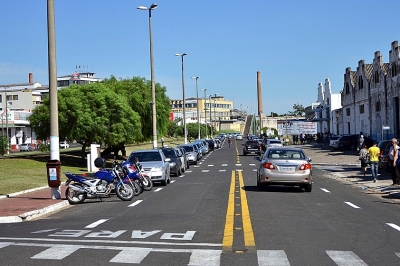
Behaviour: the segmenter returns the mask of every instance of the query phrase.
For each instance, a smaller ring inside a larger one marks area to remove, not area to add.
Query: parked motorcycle
[[[142,190],[149,191],[153,188],[153,183],[150,177],[144,172],[142,167],[137,158],[132,162],[126,161],[122,163],[122,166],[125,172],[125,174],[129,176],[129,175],[133,176],[134,180],[138,183]]]
[[[109,196],[113,189],[120,200],[127,201],[132,200],[135,195],[135,190],[137,188],[131,181],[129,177],[124,174],[121,166],[115,160],[110,171],[104,168],[105,162],[105,158],[97,158],[95,161],[95,166],[101,169],[92,176],[72,174],[68,172],[64,174],[68,177],[66,184],[68,187],[66,190],[66,197],[71,205],[82,203],[86,198],[103,197]]]

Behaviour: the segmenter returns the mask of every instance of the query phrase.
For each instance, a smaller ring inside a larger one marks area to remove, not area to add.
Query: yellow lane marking
[[[225,226],[222,247],[223,245],[223,250],[232,250],[234,232],[233,228],[234,224],[234,211],[235,183],[235,171],[232,171],[231,178],[231,182],[228,201],[228,206],[227,210]]]
[[[242,218],[244,234],[244,242],[246,247],[254,247],[255,245],[254,235],[251,222],[248,205],[247,200],[247,198],[245,190],[241,188],[241,193],[240,191],[241,196],[242,214]],[[238,172],[239,176],[239,182],[241,187],[243,188],[244,187],[244,183],[242,173],[241,171]]]

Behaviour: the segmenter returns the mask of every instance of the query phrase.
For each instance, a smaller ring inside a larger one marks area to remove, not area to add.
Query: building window
[[[375,108],[376,112],[382,111],[381,110],[381,105],[380,101],[377,101],[375,104]]]
[[[359,108],[360,114],[364,113],[364,105],[363,104],[359,106]]]
[[[397,67],[396,62],[393,62],[391,66],[391,70],[392,76],[393,77],[397,76]]]
[[[345,93],[348,94],[349,94],[349,85],[350,84],[346,83],[345,88]]]
[[[346,108],[346,116],[350,116],[350,108]]]
[[[18,95],[12,95],[12,100],[18,100]]]
[[[0,95],[0,102],[2,102],[2,95]]]
[[[359,76],[359,78],[358,82],[359,80],[358,85],[359,89],[363,89],[363,80],[362,76]]]
[[[378,71],[375,71],[374,78],[375,83],[379,83],[379,75]]]

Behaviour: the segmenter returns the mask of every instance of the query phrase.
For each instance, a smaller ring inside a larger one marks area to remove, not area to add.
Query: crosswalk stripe
[[[326,252],[333,261],[339,266],[367,266],[367,264],[362,260],[354,253],[351,251],[341,251],[327,250]]]
[[[259,266],[290,266],[288,259],[284,250],[257,250],[257,252],[258,262]]]
[[[110,262],[117,263],[127,263],[138,264],[153,250],[150,248],[124,248],[124,249],[111,259]]]
[[[73,246],[75,245],[55,245],[39,253],[32,257],[30,258],[35,259],[54,259],[59,260],[63,259],[77,250],[83,247],[79,245]]]

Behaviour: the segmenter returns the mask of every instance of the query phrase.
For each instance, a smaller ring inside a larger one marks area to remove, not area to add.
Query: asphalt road
[[[256,163],[251,156],[241,156],[241,141],[229,148],[226,142],[223,149],[211,152],[198,167],[192,166],[183,176],[171,178],[174,182],[165,187],[155,186],[152,191],[144,193],[130,202],[122,202],[116,197],[100,200],[88,200],[81,204],[37,220],[24,223],[3,224],[0,228],[0,265],[7,265],[104,265],[130,264],[149,265],[340,265],[400,265],[400,217],[398,203],[389,199],[379,198],[361,192],[359,187],[329,178],[326,171],[313,167],[313,190],[310,194],[293,187],[273,187],[268,191],[258,191],[256,187]]]

